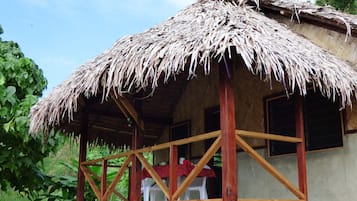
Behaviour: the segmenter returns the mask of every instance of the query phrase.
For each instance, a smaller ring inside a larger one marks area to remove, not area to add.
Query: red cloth
[[[179,164],[177,168],[177,176],[188,176],[188,174],[192,171],[195,166],[189,161],[184,159],[183,164]],[[165,165],[163,166],[155,166],[153,167],[154,169],[161,178],[168,178],[169,176],[170,165]],[[213,170],[211,169],[203,168],[199,174],[198,173],[198,177],[215,177],[215,174]],[[143,169],[142,175],[142,179],[149,177],[151,177],[149,173],[148,173],[146,169]]]

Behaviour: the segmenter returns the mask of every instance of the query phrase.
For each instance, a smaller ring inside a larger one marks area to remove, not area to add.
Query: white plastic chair
[[[186,190],[185,193],[185,200],[190,200],[190,194],[195,191],[199,192],[200,200],[203,200],[208,199],[207,191],[206,187],[207,177],[197,177]]]
[[[146,178],[142,180],[142,183],[141,190],[143,194],[143,201],[149,201],[149,197],[150,199],[150,201],[156,201],[156,196],[160,194],[163,194],[161,190],[157,185],[152,178]],[[166,196],[163,197],[165,197],[164,200],[167,201]],[[164,180],[163,180],[164,182],[166,181]]]

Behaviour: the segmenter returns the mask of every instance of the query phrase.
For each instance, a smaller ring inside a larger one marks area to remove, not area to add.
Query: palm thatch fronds
[[[269,80],[277,80],[293,91],[298,87],[300,94],[306,94],[307,84],[314,84],[325,96],[334,98],[341,97],[343,106],[350,104],[357,87],[357,72],[347,63],[339,59],[313,44],[308,40],[294,33],[284,26],[264,16],[248,6],[220,0],[206,0],[194,4],[166,21],[142,33],[124,37],[119,40],[109,49],[91,61],[80,66],[70,77],[34,106],[31,111],[31,119],[30,132],[34,133],[58,126],[64,118],[71,121],[78,108],[80,96],[90,97],[102,94],[103,100],[107,99],[111,90],[115,91],[119,95],[130,93],[135,93],[143,89],[153,91],[158,85],[158,81],[163,78],[166,82],[169,78],[186,71],[188,72],[187,78],[194,78],[199,68],[206,74],[210,74],[212,61],[220,60],[226,55],[231,58],[234,53],[240,55],[246,66],[253,74],[258,74]]]
[[[352,35],[352,34],[357,35],[357,16],[355,15],[344,13],[338,11],[332,7],[325,6],[325,7],[318,6],[311,3],[299,1],[283,0],[261,0],[260,5],[264,8],[269,8],[278,11],[283,13],[281,14],[286,14],[290,13],[291,17],[299,22],[300,22],[300,18],[304,18],[312,20],[342,28],[346,30],[346,39]]]

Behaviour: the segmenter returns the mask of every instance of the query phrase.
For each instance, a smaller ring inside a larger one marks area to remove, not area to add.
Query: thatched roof
[[[78,126],[78,118],[79,112],[94,99],[102,98],[104,104],[110,104],[109,92],[113,91],[120,96],[145,91],[153,92],[161,84],[176,76],[183,76],[189,79],[194,78],[198,72],[210,73],[213,62],[220,60],[225,56],[230,57],[240,55],[247,68],[254,74],[259,74],[264,79],[274,79],[279,81],[288,88],[293,90],[297,88],[301,94],[306,94],[307,84],[313,84],[325,95],[333,98],[340,97],[343,105],[351,103],[351,98],[354,94],[357,86],[357,74],[348,63],[339,59],[313,44],[308,40],[294,33],[284,26],[266,17],[250,7],[222,1],[207,0],[192,5],[180,12],[175,16],[144,32],[119,39],[112,47],[91,61],[82,65],[65,81],[34,106],[31,111],[30,133],[35,133],[55,127],[59,129],[65,127],[70,131],[78,131],[72,128]],[[154,92],[154,96],[165,96],[168,91]],[[166,117],[170,117],[170,110],[167,110]],[[160,105],[167,104],[160,99]]]
[[[272,10],[277,12],[282,15],[289,17],[299,22],[310,22],[315,24],[318,26],[328,27],[329,28],[346,33],[347,36],[351,36],[357,37],[357,15],[353,15],[345,13],[340,12],[333,8],[334,7],[324,6],[325,7],[315,5],[311,3],[299,1],[283,0],[260,0],[260,8],[264,10]]]

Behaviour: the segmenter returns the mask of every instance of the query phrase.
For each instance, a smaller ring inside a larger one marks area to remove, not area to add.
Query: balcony
[[[81,162],[80,167],[84,174],[85,178],[100,201],[107,201],[113,195],[124,201],[130,200],[115,190],[115,187],[126,170],[132,168],[134,163],[135,165],[137,160],[139,164],[136,168],[137,171],[132,171],[132,175],[128,189],[134,183],[141,185],[141,173],[141,167],[145,168],[167,199],[171,201],[178,200],[193,181],[221,147],[222,145],[222,130],[206,133],[183,139],[129,151],[93,160],[85,161]],[[292,193],[296,196],[296,200],[286,199],[256,199],[238,198],[238,201],[306,201],[306,195],[288,180],[245,141],[246,138],[250,138],[280,141],[299,144],[303,142],[301,138],[295,137],[289,137],[273,134],[262,133],[242,130],[235,130],[235,141],[237,146],[244,151]],[[186,178],[178,185],[178,177],[177,173],[178,159],[177,151],[179,146],[201,141],[207,140],[212,138],[214,141]],[[169,185],[165,184],[153,167],[143,156],[143,153],[155,151],[169,149],[170,154],[169,163]],[[110,184],[107,180],[107,168],[118,168],[117,174]],[[113,159],[125,158],[124,164],[120,167],[110,165]],[[97,175],[88,168],[92,166],[101,166],[102,170],[102,175]],[[129,194],[133,193],[140,196],[140,187],[131,189]],[[237,169],[228,169],[232,174],[236,174]],[[222,200],[222,198],[213,198],[207,200],[217,201]],[[223,167],[227,162],[223,160]],[[223,186],[225,181],[222,181]]]

